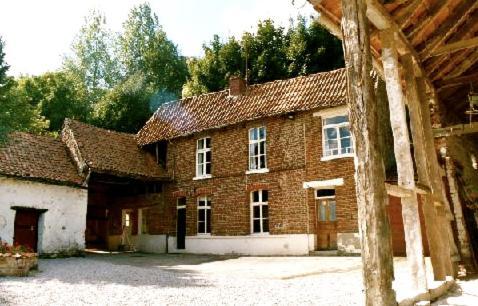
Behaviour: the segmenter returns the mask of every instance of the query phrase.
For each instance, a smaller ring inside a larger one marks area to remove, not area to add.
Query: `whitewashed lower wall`
[[[314,235],[300,234],[290,234],[290,235],[238,236],[186,236],[186,249],[182,250],[176,249],[176,237],[169,237],[168,242],[168,246],[169,252],[204,254],[218,254],[222,255],[229,254],[252,255],[307,255],[314,247]]]
[[[85,248],[85,238],[87,203],[87,190],[83,189],[65,186],[53,185],[4,177],[0,177],[0,238],[8,243],[13,244],[15,210],[10,209],[14,206],[39,209],[47,209],[47,211],[41,214],[39,219],[38,248],[39,253],[48,254],[63,252],[68,253],[72,253]]]
[[[337,245],[339,253],[346,254],[360,254],[361,252],[360,237],[359,233],[338,233],[337,236]]]
[[[156,235],[140,234],[142,235],[133,236],[133,242],[137,250],[141,252],[150,253],[166,253],[166,235]]]

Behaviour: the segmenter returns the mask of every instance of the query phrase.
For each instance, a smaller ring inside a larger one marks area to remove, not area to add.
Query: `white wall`
[[[169,237],[168,244],[169,252],[205,254],[219,254],[223,255],[228,254],[255,255],[307,255],[314,247],[314,235],[300,234],[292,234],[288,235],[265,235],[257,236],[253,235],[245,236],[186,236],[186,249],[182,250],[176,249],[176,237]]]
[[[132,237],[133,242],[137,250],[141,252],[150,253],[166,253],[166,235],[156,235],[140,234]]]
[[[0,236],[2,240],[12,244],[13,242],[15,210],[10,209],[12,206],[16,206],[39,209],[47,209],[47,211],[40,215],[39,225],[38,251],[42,253],[73,252],[79,250],[83,250],[85,246],[85,237],[87,202],[87,190],[73,187],[53,185],[4,177],[0,177]]]

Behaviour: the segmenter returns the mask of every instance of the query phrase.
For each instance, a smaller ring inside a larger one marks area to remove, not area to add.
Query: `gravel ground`
[[[103,305],[200,305],[212,305],[227,304],[232,305],[273,304],[288,305],[292,304],[313,305],[363,305],[363,300],[360,257],[229,257],[186,255],[156,255],[122,254],[120,255],[90,255],[85,258],[51,259],[40,260],[39,271],[28,278],[0,278],[0,304],[15,305],[82,305],[86,304]],[[404,273],[406,262],[402,259],[396,259],[395,266],[397,279]],[[399,281],[393,285],[397,287],[397,296],[401,291]],[[407,283],[406,275],[402,283]]]

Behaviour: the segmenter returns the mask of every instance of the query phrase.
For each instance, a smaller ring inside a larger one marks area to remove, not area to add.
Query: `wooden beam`
[[[419,55],[410,43],[404,34],[386,10],[377,0],[367,0],[367,16],[373,25],[374,24],[379,30],[383,30],[387,29],[395,33],[396,37],[396,47],[401,55],[406,54],[410,54],[414,60],[417,69],[419,74],[425,78],[428,89],[432,94],[434,96],[436,96],[436,92],[434,87],[422,65]]]
[[[381,156],[377,116],[375,112],[377,108],[371,76],[372,68],[372,59],[370,47],[369,27],[366,15],[366,7],[365,0],[348,0],[342,2],[342,27],[344,54],[346,65],[348,102],[351,130],[355,141],[356,155],[356,184],[359,226],[362,250],[363,276],[366,305],[396,305],[396,296],[392,287],[393,271],[393,254],[391,240],[391,231],[387,209],[388,199],[384,184],[385,172]]]
[[[446,75],[449,77],[457,77],[463,74],[464,73],[478,61],[478,50],[473,50],[471,54],[465,57],[462,62],[457,65],[453,70]]]
[[[457,30],[464,24],[474,10],[478,8],[478,2],[474,1],[463,1],[458,8],[455,9],[454,15],[450,16],[447,21],[440,25],[438,29],[435,32],[432,38],[428,39],[422,51],[419,52],[422,59],[428,58],[433,51],[442,44],[448,40],[451,36],[456,34]]]
[[[415,196],[415,194],[413,190],[408,189],[401,186],[387,183],[385,183],[386,191],[387,189],[387,194],[392,196],[402,198],[411,197]]]
[[[478,122],[473,122],[475,123],[467,124],[459,124],[457,125],[440,128],[433,129],[433,133],[435,138],[464,135],[467,134],[478,133]]]
[[[429,55],[431,56],[436,56],[448,53],[452,53],[463,49],[473,48],[478,47],[478,37],[475,37],[470,39],[457,41],[457,42],[444,45],[443,46],[436,49]]]
[[[412,197],[402,198],[402,213],[405,235],[407,260],[411,274],[411,281],[412,289],[420,293],[428,292],[425,264],[423,253],[423,248],[417,197],[415,190],[414,169],[410,146],[408,128],[406,116],[405,99],[402,88],[402,81],[400,77],[398,54],[395,42],[394,29],[389,29],[381,32],[382,48],[382,60],[383,64],[390,111],[390,119],[394,141],[394,151],[397,165],[398,179],[398,185],[408,189],[413,190],[414,195]]]
[[[455,87],[463,85],[468,85],[472,83],[478,82],[478,73],[473,73],[473,74],[456,77],[449,77],[442,80],[437,81],[434,83],[437,89],[438,90],[442,90],[446,88]]]

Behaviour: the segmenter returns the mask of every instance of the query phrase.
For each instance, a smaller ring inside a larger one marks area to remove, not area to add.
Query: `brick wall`
[[[357,225],[353,158],[345,158],[322,162],[321,119],[313,116],[311,111],[290,116],[277,116],[194,134],[176,139],[169,144],[168,151],[167,170],[173,177],[173,182],[166,185],[164,189],[164,201],[163,205],[150,209],[148,215],[149,233],[154,234],[166,233],[175,235],[176,198],[185,196],[187,200],[187,235],[195,235],[197,231],[197,197],[201,195],[210,195],[212,208],[211,227],[212,235],[246,235],[251,233],[250,208],[250,191],[266,188],[269,192],[269,220],[270,234],[292,234],[315,233],[315,201],[313,191],[303,189],[303,182],[307,181],[340,178],[344,179],[345,185],[336,189],[338,228],[339,232],[357,232]],[[267,165],[270,172],[262,174],[246,174],[248,167],[248,129],[265,125],[267,133]],[[206,136],[211,137],[212,157],[212,179],[195,180],[196,140]]]

